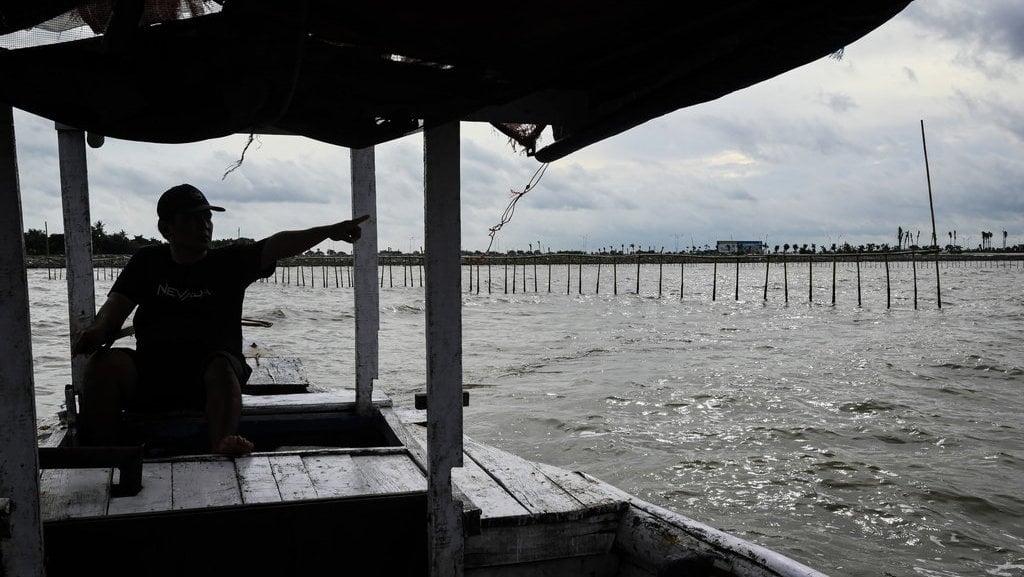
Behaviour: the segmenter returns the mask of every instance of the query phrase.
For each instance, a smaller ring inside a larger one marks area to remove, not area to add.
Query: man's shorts
[[[138,374],[138,380],[135,398],[127,399],[127,406],[132,409],[142,411],[205,410],[206,392],[202,377],[213,358],[222,357],[228,360],[240,384],[244,385],[253,371],[243,359],[226,351],[215,351],[204,354],[140,354],[132,349],[124,349],[132,358],[135,363]]]

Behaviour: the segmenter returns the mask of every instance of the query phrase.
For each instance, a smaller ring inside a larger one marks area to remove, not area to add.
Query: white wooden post
[[[7,529],[9,537],[0,536],[0,575],[43,576],[43,537],[40,513],[37,439],[30,319],[19,180],[18,175],[12,107],[0,103],[0,530]]]
[[[375,150],[371,148],[354,149],[350,152],[352,207],[352,219],[369,213],[371,218],[361,224],[362,235],[353,247],[355,330],[356,399],[357,409],[361,414],[369,414],[371,410],[374,379],[378,378],[379,356],[379,286],[377,280],[378,258],[377,214],[375,180]]]
[[[461,279],[460,150],[458,121],[424,131],[424,166],[426,363],[427,409],[429,538],[431,577],[459,576],[463,574],[464,540],[460,503],[453,499],[450,468],[463,466]]]
[[[57,123],[56,127],[58,134],[58,146],[66,254],[70,337],[72,343],[79,332],[93,322],[95,315],[95,288],[93,275],[92,246],[85,136],[83,131]],[[72,357],[72,384],[80,399],[84,399],[83,375],[86,358],[82,356]]]

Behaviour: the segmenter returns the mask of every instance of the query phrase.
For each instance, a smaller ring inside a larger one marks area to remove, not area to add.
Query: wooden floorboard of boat
[[[356,407],[355,391],[348,389],[322,391],[299,394],[265,395],[243,395],[242,416],[277,413],[322,412],[329,412],[333,411],[346,412],[354,411]],[[375,389],[372,396],[372,403],[378,407],[389,407],[392,403],[389,397]]]
[[[481,517],[491,523],[506,523],[528,522],[535,518],[571,518],[594,513],[623,511],[628,505],[625,501],[583,475],[545,464],[529,461],[513,454],[478,442],[467,436],[464,439],[464,467],[453,469],[452,476],[455,484],[482,509]],[[426,454],[425,411],[408,409],[393,410],[412,437]]]
[[[113,487],[119,479],[112,469],[48,469],[40,472],[41,509],[44,522],[62,520],[241,506],[245,504],[278,503],[426,491],[426,478],[411,457],[400,448],[298,451],[286,454],[257,454],[236,458],[216,456],[181,457],[166,461],[146,461],[143,467],[143,488],[137,495],[112,497]]]
[[[588,568],[585,574],[614,575],[607,565],[623,511],[629,507],[627,502],[603,489],[601,485],[582,475],[552,466],[528,461],[515,455],[464,437],[463,467],[452,470],[453,484],[481,509],[481,531],[467,536],[464,554],[467,575],[490,576],[522,574],[525,567],[532,566],[541,574],[556,575],[569,566]],[[393,411],[422,451],[425,461],[426,443],[425,411],[402,409]]]
[[[407,410],[397,417],[394,410],[385,406],[383,412],[406,446],[400,447],[301,450],[254,454],[235,458],[213,455],[178,457],[144,462],[142,492],[132,497],[111,497],[112,485],[117,482],[117,472],[109,469],[45,470],[41,476],[44,521],[103,516],[150,514],[175,511],[231,509],[244,505],[295,503],[360,496],[425,492],[426,433],[424,412]],[[467,567],[500,567],[507,564],[542,562],[564,556],[601,556],[610,551],[622,512],[629,504],[583,475],[544,464],[535,463],[465,437],[463,465],[452,472],[456,495],[466,499],[465,511],[479,511],[479,527],[467,537],[465,554]],[[279,396],[265,407],[287,405],[305,411],[326,405],[303,394],[304,402],[282,403]],[[327,405],[338,402],[340,395],[330,394]]]

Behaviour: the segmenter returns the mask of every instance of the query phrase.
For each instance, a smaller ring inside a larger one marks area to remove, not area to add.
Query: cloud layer
[[[921,126],[924,122],[937,233],[942,242],[953,229],[966,248],[980,244],[980,231],[1008,231],[1008,244],[1024,243],[1024,3],[1006,0],[966,3],[947,0],[916,0],[903,13],[844,50],[842,59],[826,58],[709,103],[666,115],[551,164],[538,184],[518,202],[512,220],[495,234],[492,250],[544,248],[577,250],[626,245],[676,250],[726,239],[760,240],[769,244],[892,243],[899,227],[930,237],[931,223]],[[103,220],[108,230],[156,237],[155,202],[163,189],[190,181],[229,211],[216,217],[215,237],[264,237],[278,230],[308,227],[351,216],[348,150],[294,137],[261,137],[247,149],[242,167],[224,176],[246,147],[245,135],[186,145],[158,145],[109,140],[102,148],[88,150],[92,221]],[[483,251],[513,192],[523,190],[541,165],[513,149],[505,137],[486,125],[462,123],[462,248]],[[418,249],[423,243],[422,136],[413,135],[376,147],[380,245],[402,250]],[[52,122],[15,111],[25,228],[62,230],[56,140]]]

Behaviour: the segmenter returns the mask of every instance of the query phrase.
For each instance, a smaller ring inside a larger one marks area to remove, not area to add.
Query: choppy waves
[[[905,268],[894,271],[892,308],[887,308],[883,278],[876,269],[865,268],[864,305],[858,308],[849,270],[840,279],[836,306],[820,300],[831,289],[829,274],[814,273],[816,302],[807,303],[807,280],[791,269],[789,303],[781,298],[781,276],[772,278],[767,302],[760,297],[763,269],[742,269],[742,299],[732,299],[731,284],[712,302],[709,271],[687,269],[685,292],[657,296],[657,286],[641,286],[641,294],[565,294],[566,278],[554,279],[563,293],[464,295],[464,380],[472,398],[465,412],[467,434],[531,459],[585,471],[644,498],[781,551],[832,576],[1024,576],[1024,395],[1020,395],[1024,353],[1020,291],[1024,273],[1020,268],[978,270],[967,266],[943,268],[943,308],[923,293],[915,310]],[[249,290],[245,315],[273,321],[273,328],[247,330],[283,354],[302,356],[312,381],[329,386],[352,386],[353,349],[352,290],[259,284]],[[385,287],[381,294],[381,386],[401,405],[424,388],[423,290]],[[30,274],[39,412],[58,408],[69,375],[63,283],[48,279]]]

